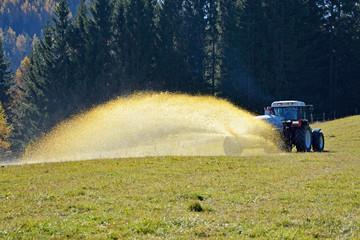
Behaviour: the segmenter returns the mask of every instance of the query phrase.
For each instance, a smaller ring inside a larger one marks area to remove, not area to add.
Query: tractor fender
[[[315,128],[317,129],[312,129],[312,133],[320,133],[323,131],[319,128]]]

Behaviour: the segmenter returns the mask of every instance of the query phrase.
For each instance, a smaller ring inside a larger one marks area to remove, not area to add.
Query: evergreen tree
[[[155,22],[157,18],[156,13],[159,3],[157,0],[146,0],[145,5],[146,5],[143,24],[145,25],[146,32],[144,37],[147,41],[145,39],[144,45],[144,49],[146,51],[145,76],[147,80],[143,90],[156,90],[158,87],[157,79],[155,77],[155,71],[157,62],[157,58],[158,44],[157,46],[158,38],[158,30]]]
[[[129,4],[126,14],[126,36],[125,34],[126,49],[125,58],[127,59],[126,70],[126,75],[131,80],[127,84],[131,90],[144,90],[151,87],[153,78],[155,54],[154,51],[155,39],[154,10],[156,1],[132,0]]]
[[[88,29],[89,36],[87,42],[88,54],[87,58],[89,65],[86,65],[90,80],[89,85],[91,89],[88,97],[93,104],[101,102],[110,99],[115,79],[112,78],[111,69],[113,62],[111,45],[112,35],[112,27],[111,22],[113,11],[113,1],[109,0],[95,0],[92,5],[90,10],[91,16]]]
[[[69,94],[75,84],[72,80],[71,71],[72,66],[70,60],[71,60],[69,42],[69,35],[71,26],[70,17],[70,11],[66,0],[60,0],[56,6],[53,21],[53,23],[50,28],[50,43],[45,42],[46,46],[44,54],[48,54],[49,58],[47,59],[50,67],[47,73],[48,88],[46,93],[49,100],[48,106],[49,118],[48,128],[53,127],[58,122],[62,120],[72,113],[72,104]]]
[[[126,6],[122,0],[118,0],[116,3],[112,21],[112,29],[113,35],[112,46],[111,46],[114,52],[114,69],[112,70],[114,79],[118,80],[114,86],[114,94],[120,94],[122,89],[125,89],[125,82],[121,80],[126,79],[125,74],[125,69],[127,61],[128,60],[126,56],[127,52],[126,31],[127,31],[125,14]]]
[[[202,0],[185,0],[183,4],[181,24],[179,28],[179,40],[178,49],[183,65],[183,78],[180,83],[179,91],[190,93],[203,93],[207,92],[207,84],[205,76],[206,65],[206,48],[205,44],[206,36],[206,1]]]
[[[8,90],[10,86],[11,74],[9,67],[9,63],[5,56],[2,41],[1,35],[0,38],[0,102],[4,103],[6,106],[9,100],[8,97]]]
[[[294,28],[298,30],[293,32],[293,40],[295,44],[289,55],[291,56],[292,68],[293,70],[289,78],[291,79],[288,97],[289,96],[294,96],[293,98],[303,99],[304,101],[316,103],[317,107],[323,107],[324,101],[323,96],[326,91],[324,87],[322,79],[326,74],[322,66],[326,57],[326,47],[324,43],[326,37],[321,30],[321,24],[322,14],[316,1],[298,1],[302,5],[298,9],[294,27]]]
[[[72,25],[69,38],[70,54],[72,68],[70,70],[71,74],[70,75],[74,84],[70,91],[71,91],[70,100],[73,104],[73,111],[79,112],[88,107],[92,104],[88,97],[91,93],[91,83],[92,77],[88,73],[88,67],[92,64],[89,60],[91,55],[89,47],[89,38],[88,29],[89,27],[88,10],[85,0],[81,0],[78,9],[77,14]]]
[[[219,38],[219,5],[220,1],[214,0],[207,0],[205,6],[206,12],[205,16],[207,20],[207,42],[208,48],[207,55],[208,69],[207,73],[209,82],[210,82],[212,95],[215,95],[217,91],[217,77],[216,75],[218,63],[218,58],[219,52],[218,48]],[[228,1],[227,0],[228,4],[233,4],[235,7],[234,1]]]
[[[239,97],[243,94],[244,88],[244,84],[241,84],[246,75],[244,70],[246,66],[244,63],[247,61],[240,61],[240,57],[245,58],[246,51],[242,52],[240,48],[241,44],[240,31],[244,31],[244,29],[241,29],[239,25],[239,11],[238,7],[234,1],[220,1],[221,17],[221,30],[222,28],[221,37],[221,80],[219,89],[222,96],[230,99],[236,102],[239,102]]]
[[[184,79],[183,74],[184,65],[181,59],[178,47],[181,43],[178,29],[181,24],[182,5],[182,1],[170,0],[164,0],[160,7],[161,9],[159,18],[159,22],[158,31],[159,37],[157,45],[161,47],[158,50],[157,64],[156,69],[156,77],[161,85],[162,90],[173,91],[179,91],[181,82]]]

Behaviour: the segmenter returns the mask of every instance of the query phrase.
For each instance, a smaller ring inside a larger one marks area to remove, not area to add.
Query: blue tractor
[[[257,118],[268,122],[279,132],[283,140],[281,148],[287,151],[291,152],[294,146],[295,146],[298,152],[308,152],[312,150],[316,152],[321,152],[324,150],[325,142],[324,135],[320,129],[311,129],[308,119],[310,110],[312,112],[312,106],[300,101],[277,101],[272,103],[270,107],[265,108],[265,115],[256,117]]]

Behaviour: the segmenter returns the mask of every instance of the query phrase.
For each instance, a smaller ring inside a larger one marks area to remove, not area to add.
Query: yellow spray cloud
[[[274,140],[276,136],[266,123],[254,119],[253,115],[232,105],[227,101],[207,96],[192,96],[180,94],[160,93],[143,93],[113,100],[105,104],[101,105],[62,123],[39,141],[28,146],[23,157],[23,161],[36,162],[69,161],[90,159],[171,155],[206,156],[239,155],[245,149],[262,147],[260,148],[274,149]]]

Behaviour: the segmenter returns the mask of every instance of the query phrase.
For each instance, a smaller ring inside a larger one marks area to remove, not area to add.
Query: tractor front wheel
[[[304,126],[304,127],[297,129],[295,133],[295,145],[298,152],[309,152],[311,151],[312,141],[312,134],[311,130],[308,126]]]
[[[313,151],[316,152],[322,152],[324,149],[325,141],[323,133],[320,131],[314,131],[312,134],[312,139]]]

